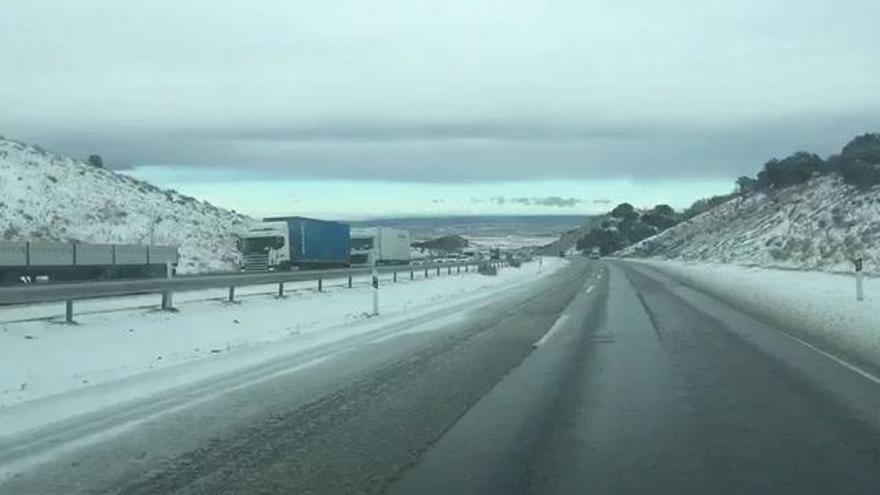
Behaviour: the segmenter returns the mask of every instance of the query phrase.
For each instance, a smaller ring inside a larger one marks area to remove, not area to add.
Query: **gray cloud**
[[[568,208],[574,207],[583,202],[582,200],[574,198],[564,198],[557,196],[549,196],[551,197],[539,198],[534,198],[533,203],[537,205]]]
[[[586,201],[572,197],[566,198],[556,196],[549,196],[547,197],[521,197],[507,198],[506,202],[526,206],[542,206],[566,208],[572,208]],[[497,203],[499,198],[495,197],[491,199]],[[504,204],[503,200],[500,204]]]
[[[356,122],[325,122],[309,125],[268,128],[240,128],[216,129],[186,132],[190,137],[217,140],[261,142],[379,142],[472,141],[488,140],[495,141],[557,141],[595,139],[629,140],[644,139],[675,135],[678,130],[672,126],[655,123],[620,123],[554,122],[474,121],[427,122],[413,121],[389,122],[378,121]]]
[[[80,157],[99,152],[114,169],[153,165],[219,170],[246,178],[279,177],[430,182],[469,182],[613,179],[644,181],[729,178],[756,171],[765,160],[801,149],[829,155],[855,134],[876,129],[880,119],[878,47],[880,4],[874,0],[785,0],[753,2],[562,0],[551,2],[450,0],[439,7],[404,0],[320,2],[309,3],[254,0],[246,10],[235,0],[212,1],[209,23],[203,4],[168,0],[92,0],[88,2],[10,0],[0,16],[0,45],[17,48],[0,52],[0,133]]]
[[[205,167],[232,171],[246,178],[276,177],[431,182],[475,182],[543,180],[579,180],[627,178],[637,180],[726,179],[756,172],[766,160],[804,149],[826,155],[836,152],[852,136],[872,129],[875,119],[861,115],[842,117],[800,115],[795,117],[726,127],[692,129],[678,128],[674,134],[659,127],[654,135],[643,128],[637,133],[620,132],[615,137],[583,136],[575,139],[573,131],[558,139],[549,138],[553,132],[533,126],[536,138],[507,139],[503,140],[469,138],[466,133],[456,138],[416,140],[409,137],[373,141],[319,140],[315,141],[253,140],[230,140],[224,137],[194,137],[188,132],[169,134],[164,132],[50,133],[16,137],[36,142],[48,148],[82,157],[98,152],[112,168],[129,168],[134,165],[170,165],[181,169]],[[560,129],[560,125],[548,125],[546,129]]]

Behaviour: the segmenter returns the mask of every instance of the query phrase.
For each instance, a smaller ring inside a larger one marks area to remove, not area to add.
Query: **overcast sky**
[[[79,157],[98,152],[115,168],[254,214],[306,212],[331,216],[492,212],[581,213],[605,209],[603,201],[631,200],[639,205],[662,199],[683,206],[697,197],[730,189],[736,175],[755,173],[766,159],[804,149],[826,155],[839,149],[852,135],[880,128],[880,3],[876,0],[770,0],[741,2],[700,0],[441,1],[393,0],[347,1],[3,0],[0,12],[0,133]],[[473,201],[493,197],[530,198],[529,202]]]

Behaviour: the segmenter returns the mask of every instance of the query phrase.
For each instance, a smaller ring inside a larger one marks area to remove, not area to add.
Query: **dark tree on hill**
[[[737,178],[736,183],[738,192],[743,193],[751,192],[757,190],[759,186],[759,181],[754,178],[746,176],[741,176]]]
[[[644,213],[641,217],[641,222],[647,225],[652,226],[660,230],[665,230],[677,224],[678,220],[677,216],[673,214],[662,214],[655,209]]]
[[[675,213],[674,209],[670,206],[666,204],[659,204],[654,207],[653,210],[655,213],[666,216],[673,216]]]
[[[880,134],[874,133],[859,136],[849,142],[843,149],[840,155],[829,158],[829,166],[838,172],[843,178],[845,182],[862,188],[867,188],[880,183]]]
[[[657,233],[657,229],[639,220],[638,218],[628,217],[618,225],[618,229],[621,235],[627,242],[627,244],[635,243],[641,240],[654,235]]]
[[[660,231],[665,230],[679,223],[680,217],[671,206],[664,204],[660,204],[644,213],[640,218],[641,222],[655,228],[655,230]]]
[[[874,164],[880,164],[880,133],[869,133],[858,136],[845,145],[841,153],[841,156],[851,160],[857,160]]]
[[[738,196],[738,193],[732,193],[730,194],[710,197],[697,200],[683,212],[682,217],[686,220],[705,212]]]
[[[616,251],[622,248],[627,244],[618,231],[611,229],[606,229],[594,228],[578,240],[577,244],[577,248],[581,250],[588,250],[598,246],[602,255],[607,255]]]
[[[614,208],[611,212],[611,216],[617,218],[622,219],[631,216],[635,214],[635,208],[631,204],[627,203],[621,203]]]
[[[762,171],[758,175],[757,184],[760,189],[781,189],[806,182],[815,175],[827,172],[824,161],[817,155],[805,152],[798,152],[781,160],[773,159],[764,164]]]
[[[103,168],[103,162],[101,156],[96,154],[95,154],[88,156],[88,163],[95,167],[99,168]]]

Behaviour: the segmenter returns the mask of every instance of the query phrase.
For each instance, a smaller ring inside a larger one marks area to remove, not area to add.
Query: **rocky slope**
[[[859,256],[865,258],[865,271],[880,273],[880,185],[864,190],[845,184],[837,174],[816,178],[804,184],[767,193],[753,193],[731,200],[676,226],[618,252],[619,256],[692,260],[787,268],[809,269],[831,271],[853,271],[852,259]]]
[[[178,245],[181,253],[180,273],[188,273],[228,270],[233,268],[236,258],[234,235],[245,230],[253,220],[246,216],[222,209],[171,190],[163,190],[145,182],[77,160],[47,152],[38,147],[0,137],[0,240],[46,240],[109,243]]]

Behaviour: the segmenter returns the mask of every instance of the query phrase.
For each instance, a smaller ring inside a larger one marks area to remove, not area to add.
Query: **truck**
[[[237,244],[241,257],[241,271],[281,271],[295,269],[312,269],[346,267],[350,265],[350,227],[346,224],[297,216],[265,218],[237,240]]]
[[[369,227],[363,228],[351,229],[351,247],[350,260],[352,266],[370,266],[408,264],[411,258],[411,237],[408,231],[385,227]]]
[[[179,259],[178,247],[173,246],[105,244],[93,244],[74,242],[10,241],[0,243],[0,285],[10,285],[35,282],[54,282],[111,279],[163,278],[175,272]]]

